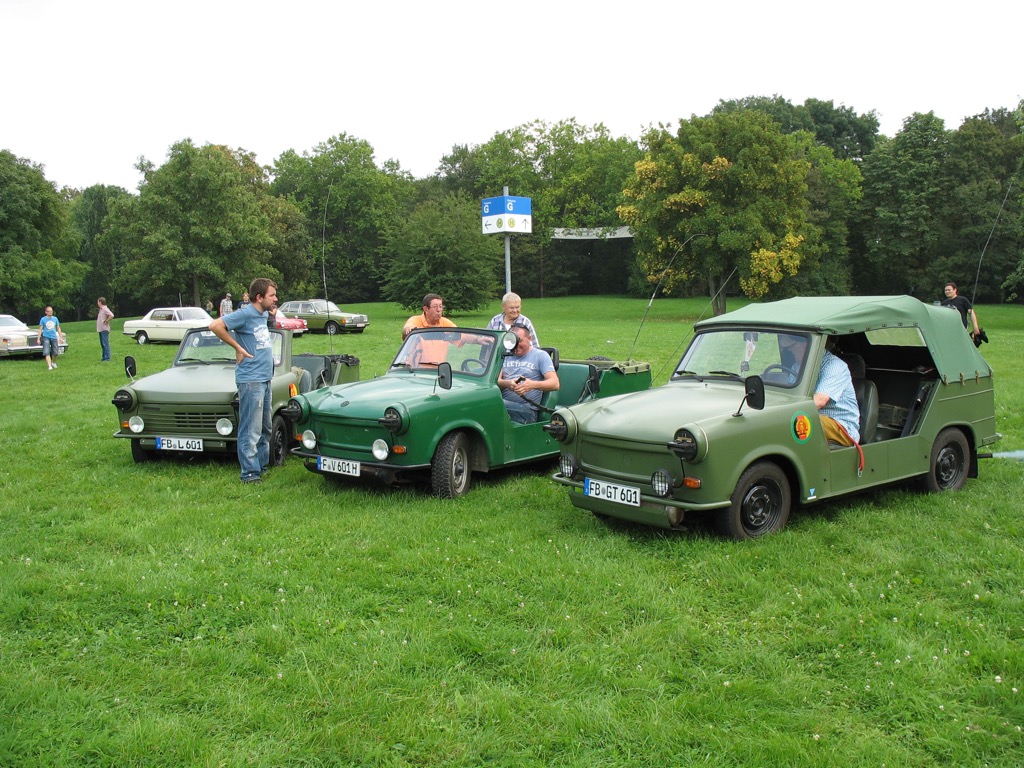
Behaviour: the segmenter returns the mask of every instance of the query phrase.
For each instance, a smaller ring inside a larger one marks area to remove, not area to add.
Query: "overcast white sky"
[[[342,132],[369,142],[379,164],[392,158],[417,177],[430,175],[454,144],[483,144],[497,132],[537,119],[606,125],[614,135],[638,138],[647,126],[708,113],[720,100],[778,94],[797,105],[810,96],[878,115],[882,133],[893,136],[912,113],[933,111],[951,128],[987,108],[1014,107],[1024,95],[1024,71],[1019,54],[1024,6],[988,0],[965,3],[862,0],[854,3],[649,0],[609,3],[550,0],[546,2],[382,2],[227,0],[0,0],[0,148],[44,166],[47,178],[59,186],[119,185],[134,192],[142,176],[133,168],[140,155],[160,166],[170,145],[184,138],[249,150],[266,166],[288,148],[301,153]]]

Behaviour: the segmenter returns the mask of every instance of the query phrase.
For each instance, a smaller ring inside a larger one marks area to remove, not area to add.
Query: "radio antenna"
[[[695,233],[686,239],[680,247],[675,252],[661,274],[649,301],[629,353],[626,359],[631,360],[639,336],[658,291],[662,283],[669,272],[675,260],[690,241],[697,237],[708,237],[708,235],[703,233]]]
[[[976,273],[976,276],[971,298],[972,303],[975,302],[978,282],[980,278],[980,272],[984,255],[991,240],[1013,185],[1013,176],[1011,176],[1008,186],[1001,205],[980,256]]]
[[[326,229],[328,206],[333,186],[333,179],[330,184],[325,202],[324,209],[322,227],[322,258],[321,262],[322,278],[324,293],[325,308],[327,311],[327,320],[328,324],[326,327],[330,328],[330,300],[328,294],[326,275]],[[330,353],[334,354],[334,334],[329,333],[330,341]]]

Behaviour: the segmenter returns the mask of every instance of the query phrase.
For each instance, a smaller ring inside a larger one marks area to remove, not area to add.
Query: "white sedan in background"
[[[0,314],[0,357],[23,355],[29,356],[42,353],[42,343],[37,340],[39,330],[30,328],[16,317],[5,314]],[[61,331],[59,340],[60,354],[67,349],[67,339],[65,334]]]
[[[198,307],[166,307],[153,309],[140,319],[124,322],[123,335],[132,336],[140,345],[152,342],[167,342],[180,343],[188,329],[208,326],[213,319],[206,311]]]

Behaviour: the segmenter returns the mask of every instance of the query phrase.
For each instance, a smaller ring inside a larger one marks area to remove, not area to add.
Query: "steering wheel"
[[[461,364],[460,369],[464,372],[471,372],[469,368],[473,367],[480,371],[484,370],[486,367],[486,363],[482,360],[474,358],[466,358]]]
[[[794,382],[798,377],[798,372],[788,367],[781,364],[771,364],[762,371],[762,378],[767,377],[772,372],[776,370],[782,372],[791,377]]]

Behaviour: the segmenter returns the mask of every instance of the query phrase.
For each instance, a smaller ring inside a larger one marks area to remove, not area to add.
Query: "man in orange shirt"
[[[429,293],[424,297],[422,306],[423,310],[422,315],[416,315],[409,318],[403,327],[402,332],[403,340],[407,337],[410,331],[416,328],[428,328],[455,327],[455,323],[443,316],[444,305],[442,297],[433,293]]]

